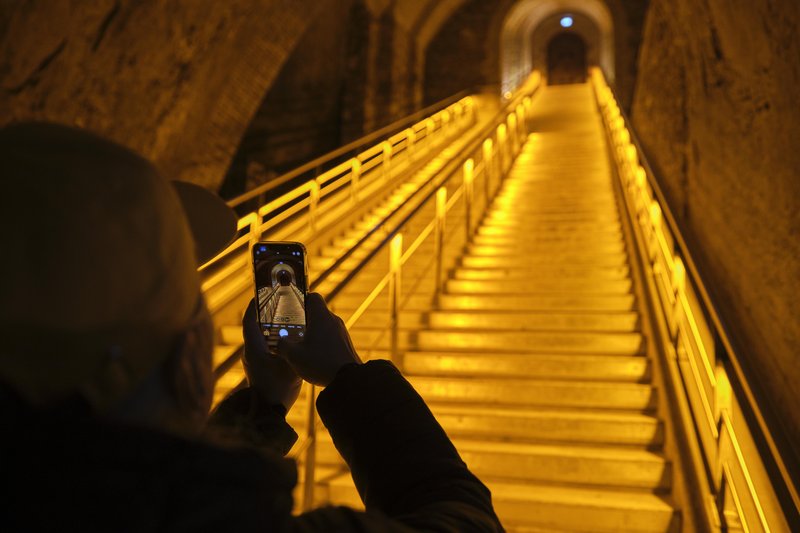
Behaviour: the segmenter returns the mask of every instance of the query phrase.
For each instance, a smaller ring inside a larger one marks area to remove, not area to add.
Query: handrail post
[[[507,137],[507,126],[503,123],[498,126],[497,131],[497,149],[500,168],[500,175],[499,177],[501,180],[506,171],[506,159]]]
[[[310,182],[309,201],[309,217],[312,234],[316,234],[317,228],[317,210],[320,198],[320,186],[318,181],[316,179]]]
[[[351,164],[351,196],[353,203],[357,203],[359,198],[359,185],[361,174],[361,163],[357,157],[353,157]]]
[[[484,182],[484,190],[487,206],[489,202],[491,182],[494,174],[493,159],[493,142],[491,138],[487,138],[483,143]]]
[[[510,150],[512,157],[517,153],[519,146],[519,138],[517,129],[516,116],[514,113],[510,113],[507,118],[507,127],[510,134],[511,142]]]
[[[304,469],[304,477],[303,500],[302,506],[304,511],[309,511],[313,508],[314,502],[315,477],[316,457],[316,420],[315,397],[315,386],[309,383],[308,387],[309,391],[307,415],[307,445]]]
[[[472,221],[471,221],[473,198],[474,161],[470,158],[463,164],[463,177],[465,206],[465,214],[466,242],[469,243],[471,238],[471,231]]]
[[[443,284],[443,267],[444,239],[447,205],[447,190],[445,186],[441,186],[437,191],[436,195],[435,214],[436,219],[435,230],[435,294],[437,299],[442,290]]]
[[[399,302],[401,294],[402,258],[403,237],[401,232],[393,237],[390,246],[390,267],[389,290],[389,304],[391,336],[391,350],[390,357],[394,364],[401,370],[403,366],[400,359],[399,342]]]
[[[407,148],[406,151],[408,160],[412,159],[414,154],[415,149],[416,135],[413,128],[407,128],[406,131]]]
[[[382,144],[382,151],[383,155],[382,160],[382,175],[384,179],[388,179],[391,168],[393,147],[389,141],[384,141]]]
[[[425,122],[426,134],[426,143],[428,148],[430,148],[433,142],[433,137],[435,126],[435,122],[432,118],[428,118]]]

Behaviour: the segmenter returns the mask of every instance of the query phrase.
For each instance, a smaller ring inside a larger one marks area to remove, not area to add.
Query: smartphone
[[[278,340],[282,338],[292,341],[302,340],[306,331],[305,299],[308,285],[306,248],[300,242],[289,242],[262,241],[255,244],[252,249],[258,319],[262,331],[267,340],[267,344],[271,353],[276,353]]]

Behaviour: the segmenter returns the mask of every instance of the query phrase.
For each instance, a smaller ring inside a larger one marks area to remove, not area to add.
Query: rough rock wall
[[[230,198],[340,146],[343,110],[342,94],[345,89],[345,81],[349,74],[347,51],[349,13],[352,3],[348,0],[334,0],[324,16],[316,17],[311,23],[267,91],[241,140],[220,192],[223,197]]]
[[[142,1],[106,0],[75,2],[39,0],[17,1],[3,0],[0,32],[0,124],[18,120],[39,119],[83,126],[112,138],[152,158],[167,176],[193,181],[215,189],[219,186],[244,130],[267,89],[310,20],[327,2],[316,0],[210,0]]]
[[[653,0],[646,25],[633,110],[634,126],[659,176],[673,210],[697,246],[692,252],[699,259],[713,291],[718,295],[722,314],[743,346],[750,372],[786,430],[795,450],[800,449],[800,298],[800,64],[800,4],[795,0]]]

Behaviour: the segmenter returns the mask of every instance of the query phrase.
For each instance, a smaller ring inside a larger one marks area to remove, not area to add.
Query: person
[[[4,251],[0,276],[0,403],[3,437],[0,441],[0,477],[4,486],[0,528],[5,531],[76,530],[131,531],[272,531],[281,532],[350,531],[502,531],[487,488],[470,472],[420,396],[389,361],[361,361],[342,322],[316,293],[307,296],[307,334],[304,342],[280,344],[280,356],[271,356],[256,322],[253,301],[243,317],[244,361],[248,385],[225,399],[211,415],[213,327],[201,290],[197,268],[227,245],[237,222],[221,201],[199,187],[166,181],[149,162],[119,145],[82,130],[50,124],[26,123],[0,128],[0,158],[3,162],[0,230]],[[298,437],[284,418],[298,397],[302,378],[324,388],[316,401],[319,414],[351,472],[366,510],[328,506],[293,516],[292,490],[297,482],[296,464],[284,457]]]

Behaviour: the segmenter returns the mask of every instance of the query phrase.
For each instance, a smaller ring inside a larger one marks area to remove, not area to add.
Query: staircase
[[[498,514],[509,531],[639,532],[678,530],[678,516],[670,501],[672,466],[662,452],[665,425],[655,416],[659,392],[651,385],[651,365],[633,286],[602,126],[589,85],[546,87],[537,98],[532,133],[470,243],[455,245],[462,253],[450,273],[445,292],[433,310],[428,284],[407,299],[405,333],[401,338],[405,373],[428,403],[472,470],[490,487]],[[361,504],[347,472],[336,474],[342,463],[327,435],[318,444],[318,499],[356,506]],[[355,345],[380,357],[388,339],[378,343],[368,323],[352,330]]]

